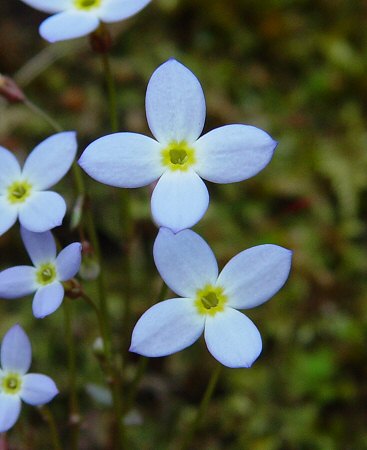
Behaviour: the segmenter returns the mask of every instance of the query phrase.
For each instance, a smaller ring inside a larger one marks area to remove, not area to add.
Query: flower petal
[[[42,37],[46,40],[52,43],[54,42],[77,38],[87,35],[96,29],[99,25],[99,20],[97,16],[89,12],[68,10],[70,11],[61,12],[50,17],[43,21],[39,30]]]
[[[50,231],[48,231],[41,233],[35,233],[30,231],[23,227],[20,229],[23,242],[30,257],[34,265],[37,266],[43,263],[48,262],[55,260],[56,256],[56,244],[52,234]]]
[[[258,330],[251,320],[239,311],[231,308],[227,308],[224,312],[218,313],[214,316],[207,316],[205,327],[205,340],[209,351],[219,362],[228,367],[235,368],[243,367],[247,368],[250,367],[260,354],[262,349],[262,343],[261,336]]]
[[[83,153],[79,161],[80,166],[93,178],[98,181],[112,186],[133,188],[147,185],[158,179],[164,171],[162,164],[160,152],[161,146],[154,140],[144,135],[133,133],[114,133],[98,139],[89,145]]]
[[[153,134],[160,143],[167,144],[172,141],[180,142],[185,141],[190,144],[194,142],[202,132],[205,120],[206,110],[204,94],[200,83],[193,73],[183,65],[174,59],[170,59],[155,70],[148,84],[146,96],[146,113],[149,126]]]
[[[50,191],[45,191],[41,192],[34,192],[19,211],[19,220],[22,226],[27,229],[34,232],[44,232],[62,224],[63,217],[65,216],[66,210],[66,205],[64,199],[57,193]]]
[[[189,346],[197,340],[203,332],[205,317],[199,315],[191,299],[185,298],[177,298],[160,302],[149,309],[144,313],[135,326],[132,336],[132,341],[130,351],[144,356],[155,357],[166,356],[181,350]]]
[[[10,151],[5,148],[0,146],[0,165],[1,169],[0,174],[0,195],[6,193],[6,188],[15,180],[20,178],[21,171],[20,166],[15,156]]]
[[[67,8],[72,4],[71,0],[51,0],[53,1],[47,0],[20,0],[24,3],[38,10],[48,13],[53,13],[61,11]]]
[[[59,254],[56,259],[56,266],[59,280],[64,281],[68,280],[75,276],[79,270],[81,263],[81,257],[82,245],[76,242],[69,245],[62,250]]]
[[[173,171],[167,170],[159,180],[153,192],[151,200],[151,206],[153,218],[157,225],[169,228],[175,232],[194,226],[203,216],[208,208],[209,200],[209,195],[205,184],[197,174],[190,170],[186,172],[180,171]]]
[[[62,132],[53,135],[46,139],[34,148],[25,162],[23,170],[23,175],[33,186],[37,190],[45,190],[57,183],[67,172],[70,168],[74,160],[77,149],[76,132]]]
[[[10,205],[8,201],[6,200],[5,196],[0,196],[0,236],[3,234],[13,226],[17,219],[18,215],[18,209],[15,207]]]
[[[45,404],[51,401],[59,392],[53,380],[49,377],[45,375],[39,374],[35,374],[31,373],[24,375],[23,380],[22,389],[20,395],[21,399],[28,404],[36,406]]]
[[[6,269],[0,272],[0,298],[12,299],[25,296],[30,294],[36,291],[37,287],[36,282],[36,269],[31,266],[18,266]]]
[[[235,124],[224,126],[213,130],[203,136],[197,141],[195,145],[197,160],[196,170],[201,177],[209,181],[217,183],[230,183],[244,180],[255,175],[263,169],[270,161],[277,143],[265,132],[253,126]]]
[[[241,309],[244,308],[251,308],[260,305],[272,297],[284,284],[288,278],[291,266],[292,252],[280,246],[270,244],[266,244],[250,248],[240,253],[230,260],[223,269],[218,278],[217,284],[224,287],[225,293],[228,297],[228,304],[232,307]]]
[[[16,422],[19,416],[21,408],[21,401],[18,395],[8,395],[0,392],[0,433],[8,431]]]
[[[175,234],[167,228],[161,228],[155,241],[153,251],[155,263],[160,274],[164,281],[173,291],[182,296],[194,298],[198,289],[202,288],[208,284],[215,284],[218,274],[218,268],[216,259],[211,249],[205,241],[196,233],[191,230],[185,230]]]
[[[101,7],[98,14],[100,18],[103,22],[114,22],[122,20],[132,16],[137,13],[145,7],[152,0],[110,0],[104,2]]]
[[[30,340],[20,325],[17,324],[8,330],[3,339],[1,347],[1,365],[3,370],[10,372],[14,372],[21,375],[25,374],[28,371],[31,364],[32,352]]]
[[[43,318],[51,314],[58,309],[62,302],[64,297],[64,289],[62,284],[58,282],[53,283],[45,286],[38,289],[34,297],[32,307],[34,316],[37,318]]]

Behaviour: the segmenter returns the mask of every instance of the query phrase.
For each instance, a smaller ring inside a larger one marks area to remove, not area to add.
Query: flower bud
[[[11,103],[15,103],[24,102],[26,97],[14,80],[6,76],[0,75],[0,95],[4,97],[7,101]]]

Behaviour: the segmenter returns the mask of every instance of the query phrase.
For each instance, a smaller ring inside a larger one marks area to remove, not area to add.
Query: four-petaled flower
[[[199,138],[204,126],[206,110],[203,91],[198,80],[191,71],[175,60],[171,59],[159,67],[153,74],[149,82],[146,95],[146,111],[149,126],[156,140],[140,134],[123,132],[108,135],[97,140],[88,146],[79,161],[82,168],[94,179],[112,186],[131,188],[145,186],[159,179],[152,195],[151,204],[153,217],[158,226],[166,227],[176,232],[193,226],[200,220],[208,207],[209,199],[207,188],[201,178],[216,183],[230,183],[244,180],[255,175],[267,165],[272,157],[276,142],[265,132],[253,126],[236,124],[224,126],[213,130]]]
[[[260,333],[251,320],[236,309],[251,308],[260,305],[272,297],[283,285],[288,277],[291,265],[292,252],[284,248],[269,244],[256,246],[240,253],[229,261],[218,276],[218,266],[214,255],[207,243],[197,234],[190,230],[185,230],[175,235],[170,230],[161,228],[154,245],[154,259],[159,272],[166,284],[175,292],[185,298],[175,298],[158,303],[146,311],[138,321],[133,331],[130,351],[146,356],[153,357],[165,356],[186,348],[198,339],[204,330],[205,341],[210,352],[221,364],[230,367],[250,367],[262,351],[262,343]]]
[[[22,400],[26,403],[37,406],[45,404],[49,402],[58,394],[58,390],[53,380],[45,375],[33,373],[27,373],[30,367],[31,363],[32,354],[30,341],[24,331],[19,325],[14,325],[4,336],[1,347],[0,389],[0,433],[7,431],[14,425],[17,420],[20,413]]]
[[[62,132],[51,136],[39,144],[28,156],[22,170],[14,155],[6,149],[0,146],[0,235],[7,231],[15,222],[18,216],[22,226],[34,232],[43,232],[51,229],[61,224],[66,211],[66,205],[64,199],[58,194],[47,189],[57,183],[66,173],[74,160],[77,151],[76,132]]]
[[[70,279],[75,276],[80,267],[81,261],[81,251],[82,247],[80,243],[73,243],[65,247],[56,257],[56,244],[51,232],[37,233],[31,232],[21,227],[21,235],[25,246],[34,266],[18,266],[6,269],[0,273],[0,297],[8,299],[12,299],[24,296],[35,292],[32,307],[34,316],[38,318],[42,318],[54,312],[61,305],[64,295],[64,290],[62,282]]]
[[[55,13],[41,24],[39,32],[43,38],[50,42],[56,42],[76,38],[87,35],[97,29],[101,22],[110,23],[120,21],[136,14],[148,4],[151,0],[21,0],[30,6],[47,13]]]

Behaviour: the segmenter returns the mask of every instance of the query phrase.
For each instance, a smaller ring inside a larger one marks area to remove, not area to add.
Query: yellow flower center
[[[219,312],[222,312],[227,301],[227,297],[223,293],[223,288],[219,286],[215,287],[210,285],[206,285],[203,289],[197,291],[195,302],[195,306],[200,314],[209,315],[213,316]]]
[[[22,203],[30,196],[32,188],[31,184],[30,184],[26,181],[15,181],[10,186],[9,185],[7,190],[8,192],[8,198],[9,202],[13,204]]]
[[[17,394],[20,390],[22,385],[22,381],[21,376],[15,373],[7,373],[3,378],[1,383],[2,391],[7,394]]]
[[[162,157],[162,164],[167,167],[174,171],[176,170],[187,171],[189,167],[196,163],[195,154],[195,150],[189,146],[185,141],[180,142],[171,142],[167,147],[163,149],[161,153]]]
[[[57,272],[56,273],[56,268],[53,264],[49,263],[45,263],[47,264],[42,264],[38,269],[36,273],[36,279],[37,283],[43,285],[47,285],[53,282],[56,278]]]
[[[103,0],[74,0],[74,4],[77,9],[84,10],[88,10],[99,7],[101,5],[101,1]]]

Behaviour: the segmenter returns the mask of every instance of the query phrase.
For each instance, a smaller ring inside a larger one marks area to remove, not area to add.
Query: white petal
[[[37,266],[43,263],[54,261],[56,257],[56,244],[52,234],[50,231],[48,231],[41,233],[35,233],[28,230],[21,226],[21,234],[23,242],[30,257],[34,265]]]
[[[0,433],[8,431],[16,422],[19,416],[21,408],[21,401],[18,395],[9,395],[0,393]]]
[[[250,319],[240,312],[231,308],[227,308],[224,312],[218,313],[214,316],[208,316],[205,325],[205,340],[209,351],[219,362],[228,367],[235,368],[244,367],[249,368],[260,354],[262,349],[261,335],[256,327]]]
[[[272,297],[284,284],[288,277],[291,266],[292,252],[280,246],[270,244],[266,244],[250,248],[240,253],[230,260],[223,269],[218,278],[217,284],[224,287],[225,293],[228,297],[228,304],[235,308],[251,308],[260,305]]]
[[[153,192],[151,200],[151,206],[153,218],[157,225],[169,228],[175,232],[194,226],[203,216],[208,208],[209,200],[209,195],[205,184],[197,174],[190,170],[188,172],[167,170],[159,180]]]
[[[197,160],[196,170],[201,177],[209,181],[217,183],[230,183],[244,180],[255,175],[263,169],[270,161],[277,143],[265,132],[255,127],[246,125],[228,125],[213,130],[200,138],[195,145]]]
[[[1,365],[3,370],[10,372],[14,372],[21,375],[25,374],[28,371],[31,364],[32,352],[30,340],[20,325],[15,325],[7,331],[3,339],[1,347]]]
[[[66,205],[64,199],[57,193],[50,191],[45,191],[43,192],[34,192],[25,203],[19,212],[19,220],[22,226],[27,229],[34,232],[42,232],[47,231],[57,226],[61,225],[66,212]]]
[[[62,302],[64,297],[64,289],[61,283],[55,282],[38,289],[34,297],[32,306],[33,310],[33,313],[36,318],[43,318],[51,314],[58,309]]]
[[[20,0],[24,3],[38,10],[48,13],[52,13],[59,12],[67,8],[72,4],[72,0]]]
[[[202,132],[205,120],[206,111],[205,100],[202,88],[198,80],[190,70],[174,59],[170,59],[155,70],[148,84],[146,96],[146,113],[149,126],[153,134],[159,142],[166,144],[172,141],[193,143]]]
[[[67,172],[70,168],[74,160],[77,149],[76,132],[62,132],[51,136],[36,146],[30,154],[25,162],[23,170],[23,177],[27,179],[33,186],[37,190],[45,190],[57,183]]]
[[[20,178],[21,171],[20,166],[15,156],[8,150],[0,146],[0,194],[4,194],[9,184],[16,180]]]
[[[203,332],[205,318],[197,312],[192,300],[187,298],[165,300],[159,303],[147,310],[138,321],[133,331],[130,351],[149,357],[156,357],[165,356],[181,350],[189,346],[197,340]]]
[[[79,161],[80,166],[93,178],[98,181],[112,186],[133,188],[147,185],[158,179],[163,172],[163,167],[161,163],[160,145],[152,139],[146,136],[134,133],[114,133],[98,139],[89,145],[83,153]]]
[[[82,11],[75,11],[71,10],[69,11],[61,12],[50,17],[44,21],[42,23],[39,30],[42,37],[51,43],[81,37],[87,35],[96,29],[99,25],[99,20],[97,16],[91,13]]]
[[[15,207],[10,205],[5,196],[0,196],[0,236],[3,234],[13,226],[17,219],[18,215],[18,209]]]
[[[72,243],[66,247],[61,251],[57,257],[56,262],[56,266],[59,280],[64,281],[68,280],[75,276],[79,270],[81,263],[81,257],[82,245],[79,243]]]
[[[25,296],[30,294],[34,292],[37,288],[36,281],[36,269],[32,266],[18,266],[6,269],[0,272],[0,298],[12,299]]]
[[[106,0],[102,5],[98,13],[100,19],[104,22],[114,22],[122,20],[132,16],[137,13],[145,7],[152,0]]]
[[[155,241],[153,251],[155,263],[160,274],[167,285],[176,293],[184,297],[195,297],[197,290],[209,284],[214,285],[218,275],[218,268],[216,259],[211,249],[205,241],[196,233],[190,230],[185,230],[175,234],[167,228],[161,228]]]
[[[22,389],[20,393],[20,396],[23,401],[29,404],[36,406],[45,404],[49,402],[58,394],[58,390],[53,380],[49,377],[45,375],[39,374],[35,374],[31,373],[24,375],[23,380]]]

